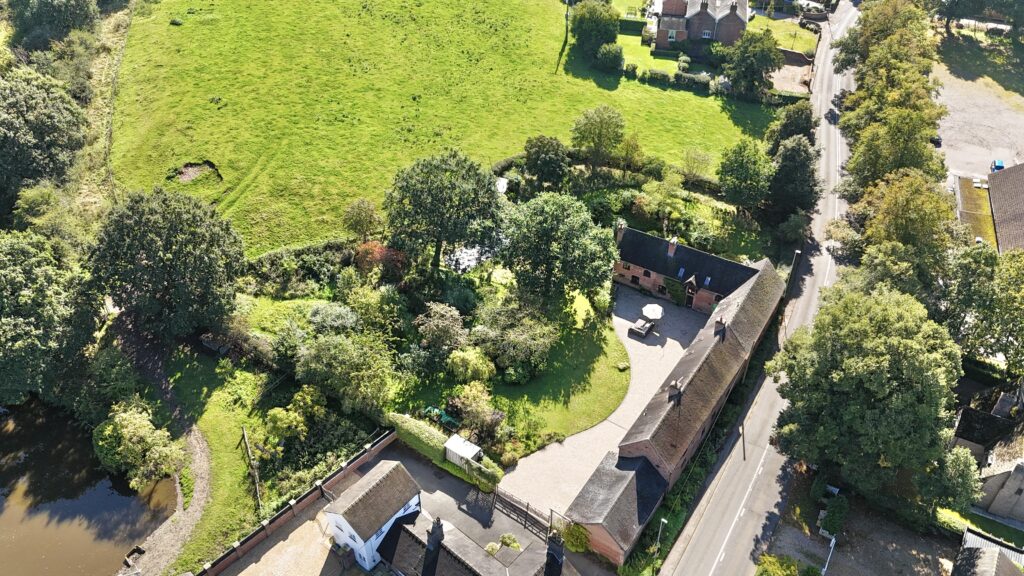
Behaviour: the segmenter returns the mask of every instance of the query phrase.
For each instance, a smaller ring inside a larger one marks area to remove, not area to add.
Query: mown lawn
[[[217,205],[243,235],[249,255],[283,245],[312,242],[340,235],[340,210],[355,197],[381,199],[396,170],[415,159],[456,145],[486,164],[519,152],[526,138],[543,132],[568,139],[572,121],[582,111],[604,103],[619,108],[648,151],[674,162],[683,148],[697,145],[716,157],[743,134],[761,135],[771,116],[760,106],[700,96],[686,91],[661,89],[593,72],[565,47],[564,6],[556,0],[481,0],[476,2],[316,0],[302,2],[230,0],[199,4],[186,0],[164,0],[134,19],[120,75],[111,159],[118,184],[127,189],[146,189],[156,186],[186,190]],[[223,181],[211,174],[186,184],[167,176],[184,163],[213,161]]]
[[[758,15],[748,23],[747,31],[760,32],[766,29],[771,29],[781,48],[813,55],[816,49],[818,36],[810,31],[800,28],[796,21],[791,19],[785,19],[775,20],[763,15]]]
[[[988,37],[981,33],[973,33],[969,30],[955,31],[951,37],[943,36],[939,44],[939,57],[954,76],[970,81],[982,78],[989,78],[1005,90],[1024,96],[1024,46],[1009,39]]]
[[[623,47],[623,53],[626,63],[634,63],[638,66],[638,70],[661,70],[671,74],[675,72],[677,68],[677,62],[675,58],[664,56],[651,56],[651,46],[646,46],[641,44],[641,37],[638,35],[632,35],[620,34],[617,39],[617,44]]]
[[[526,385],[495,385],[493,394],[515,401],[524,400],[530,404],[532,413],[544,423],[542,429],[537,431],[540,435],[552,433],[568,436],[592,427],[606,418],[619,406],[629,387],[628,355],[607,319],[597,318],[586,299],[578,296],[575,301],[576,325],[564,331],[559,342],[551,351],[549,364],[543,373]],[[627,368],[620,371],[620,364]]]

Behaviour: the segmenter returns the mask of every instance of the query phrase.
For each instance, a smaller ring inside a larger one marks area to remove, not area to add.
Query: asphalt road
[[[786,459],[768,443],[772,428],[785,403],[777,391],[777,383],[766,377],[726,452],[710,485],[695,510],[692,518],[670,552],[661,573],[679,576],[741,576],[754,574],[756,556],[765,549],[781,511]],[[832,191],[840,177],[841,165],[848,156],[847,146],[836,125],[824,117],[833,108],[832,101],[841,88],[853,89],[853,79],[848,75],[835,75],[832,62],[835,51],[830,47],[831,37],[841,37],[855,22],[859,12],[850,2],[844,0],[825,27],[817,53],[812,102],[822,121],[816,138],[821,150],[819,173],[825,190],[812,224],[813,236],[796,271],[800,279],[786,308],[781,338],[788,338],[797,327],[811,324],[818,309],[820,289],[834,283],[836,276],[836,264],[826,249],[825,230],[827,223],[845,211],[846,205]]]

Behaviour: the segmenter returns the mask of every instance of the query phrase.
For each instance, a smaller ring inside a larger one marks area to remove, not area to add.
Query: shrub
[[[649,46],[653,43],[655,36],[654,32],[645,27],[641,33],[641,44],[645,46]]]
[[[842,495],[836,495],[829,500],[826,510],[826,514],[822,521],[822,528],[833,535],[838,535],[842,529],[849,511],[849,504],[847,498]]]
[[[678,72],[687,72],[689,69],[691,61],[690,57],[683,53],[678,56],[677,62],[677,68]]]
[[[525,157],[524,168],[532,180],[536,189],[542,189],[549,186],[558,187],[563,183],[571,167],[568,148],[556,137],[541,136],[530,137],[525,144]]]
[[[602,45],[616,42],[619,26],[619,11],[609,4],[598,0],[585,0],[575,6],[572,14],[571,31],[575,39],[575,45],[586,55],[590,57],[595,56]]]
[[[501,534],[500,541],[501,545],[509,548],[513,550],[521,550],[521,546],[518,541],[514,534],[509,533]]]
[[[758,562],[758,567],[755,576],[798,576],[798,565],[795,560],[787,556],[777,556],[769,554],[763,554]]]
[[[518,154],[516,155],[505,158],[494,163],[492,167],[492,171],[495,176],[502,176],[511,169],[522,166],[525,156],[524,154]]]
[[[466,347],[452,352],[449,356],[447,362],[448,369],[458,382],[467,383],[473,381],[486,382],[495,376],[496,370],[494,365],[481,349],[476,347]]]
[[[185,456],[179,445],[172,443],[168,431],[154,428],[148,408],[140,402],[119,403],[111,409],[110,417],[93,431],[93,441],[95,452],[103,467],[113,472],[125,472],[133,489],[140,490],[150,482],[173,473],[184,464]]]
[[[636,63],[631,62],[624,65],[623,73],[626,78],[633,79],[637,79],[637,71],[638,67]]]
[[[589,531],[581,524],[574,523],[565,528],[562,534],[565,546],[570,551],[578,553],[583,553],[589,551]]]
[[[648,70],[647,77],[647,82],[650,84],[660,86],[668,86],[672,80],[672,76],[666,71],[656,69]]]
[[[603,45],[598,49],[595,61],[595,65],[598,69],[609,72],[618,72],[622,70],[624,63],[623,49],[620,45],[613,43],[608,43]]]
[[[827,491],[827,479],[825,474],[819,471],[816,475],[809,492],[810,498],[816,502],[820,501],[825,495]]]
[[[32,52],[29,56],[30,63],[36,70],[59,80],[64,83],[69,94],[80,104],[89,104],[93,94],[90,81],[92,77],[91,66],[97,47],[95,35],[87,31],[75,30],[70,33],[65,40],[52,42],[49,50]]]
[[[249,281],[246,288],[252,295],[264,295],[282,298],[309,296],[326,287],[350,288],[353,283],[351,275],[344,279],[345,271],[354,272],[351,268],[354,256],[353,243],[346,240],[331,240],[326,242],[297,248],[283,248],[264,254],[257,258],[248,262],[246,271]]]
[[[497,554],[501,547],[498,543],[494,542],[490,542],[485,545],[484,549],[489,555],[493,556]]]

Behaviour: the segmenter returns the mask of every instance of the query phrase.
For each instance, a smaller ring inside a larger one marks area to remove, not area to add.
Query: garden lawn
[[[458,147],[486,165],[521,151],[525,138],[542,133],[568,139],[573,119],[583,111],[604,103],[619,109],[647,151],[674,162],[683,148],[696,145],[716,157],[745,134],[759,137],[770,120],[769,112],[760,106],[653,87],[592,71],[565,46],[564,6],[556,0],[483,0],[467,3],[427,0],[412,3],[398,0],[216,1],[165,0],[148,5],[135,16],[120,74],[111,160],[118,185],[128,189],[166,188],[184,190],[215,204],[243,236],[250,256],[287,244],[309,243],[340,235],[340,212],[353,198],[366,197],[379,201],[398,169],[447,147]],[[211,161],[219,170],[183,184],[173,174],[182,164]]]
[[[988,78],[1004,89],[1024,97],[1024,46],[1007,38],[990,38],[981,33],[972,34],[970,30],[955,31],[952,37],[943,36],[939,46],[939,57],[954,76],[972,81],[981,78]]]
[[[189,420],[195,419],[209,446],[211,461],[210,498],[200,520],[170,571],[177,574],[190,570],[196,573],[202,565],[218,556],[234,541],[251,530],[258,522],[257,505],[251,481],[248,476],[245,453],[240,443],[243,425],[252,434],[263,430],[263,412],[251,411],[245,406],[247,399],[255,399],[263,383],[264,376],[238,369],[228,372],[217,369],[217,361],[209,357],[183,349],[175,353],[167,367],[176,396]]]
[[[592,427],[606,418],[618,407],[626,393],[629,383],[628,357],[624,346],[618,339],[610,322],[603,318],[596,318],[587,300],[579,295],[574,302],[576,325],[566,329],[558,343],[551,351],[548,365],[544,372],[526,385],[495,385],[493,395],[529,403],[532,414],[544,423],[538,435],[553,434],[568,436]],[[620,371],[620,365],[628,368]]]
[[[651,56],[651,46],[641,45],[641,36],[635,35],[618,34],[617,42],[623,49],[624,58],[626,63],[633,63],[637,65],[638,71],[647,70],[661,70],[673,75],[677,68],[677,59],[669,56]]]
[[[781,48],[813,55],[816,49],[818,39],[818,35],[802,28],[798,25],[796,20],[790,19],[773,20],[763,15],[759,15],[748,23],[747,31],[760,32],[766,29],[771,29]]]
[[[940,523],[961,532],[965,527],[969,527],[1018,547],[1024,547],[1024,532],[971,512],[961,514],[950,509],[940,508],[937,515]]]

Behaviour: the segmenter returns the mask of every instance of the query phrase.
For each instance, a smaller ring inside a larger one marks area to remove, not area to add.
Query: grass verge
[[[972,512],[962,514],[949,509],[940,508],[937,513],[937,520],[940,525],[955,532],[961,532],[968,527],[1018,547],[1024,547],[1024,531],[1010,527],[991,519]]]
[[[790,19],[775,20],[763,15],[759,15],[748,23],[747,30],[759,33],[766,29],[771,29],[781,48],[811,55],[813,57],[817,45],[818,35],[800,27],[796,20]]]

